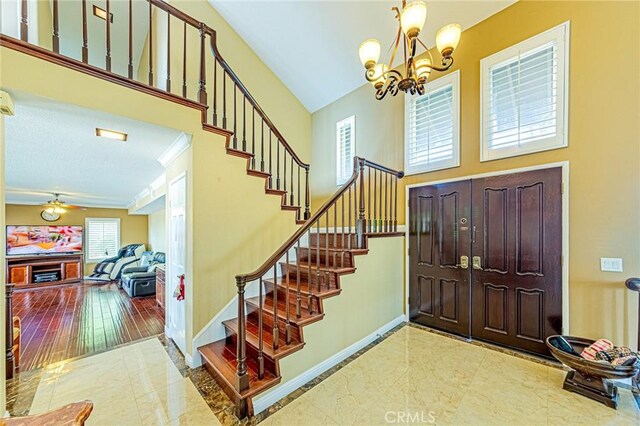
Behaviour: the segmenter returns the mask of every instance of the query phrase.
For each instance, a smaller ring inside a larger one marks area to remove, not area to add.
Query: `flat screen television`
[[[44,254],[64,254],[81,253],[83,248],[83,226],[20,226],[8,225],[7,230],[6,252],[7,256],[37,255]]]

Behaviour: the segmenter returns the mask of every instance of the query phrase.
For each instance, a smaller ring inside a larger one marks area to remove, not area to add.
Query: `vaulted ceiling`
[[[401,5],[401,1],[329,1],[325,0],[293,1],[253,0],[245,1],[209,0],[216,9],[305,106],[310,112],[314,112],[364,84],[364,69],[359,61],[358,48],[360,43],[367,38],[378,38],[383,47],[382,57],[387,61],[389,56],[385,50],[393,41],[398,28],[391,7]],[[516,0],[494,1],[427,1],[428,9],[427,21],[420,38],[430,46],[434,45],[436,31],[447,23],[455,22],[461,24],[463,31],[512,4]]]

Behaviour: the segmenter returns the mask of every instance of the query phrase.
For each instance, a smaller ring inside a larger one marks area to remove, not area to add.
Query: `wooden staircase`
[[[239,419],[253,414],[252,398],[281,382],[279,360],[304,348],[304,326],[324,319],[323,300],[341,294],[340,276],[356,273],[356,256],[368,254],[368,238],[375,236],[397,236],[397,180],[404,174],[356,157],[353,177],[308,220],[254,273],[237,276],[238,294],[238,316],[223,322],[226,337],[198,348],[206,368],[235,403]],[[252,281],[258,286],[259,296],[244,298],[245,286]],[[248,164],[253,160],[247,156]]]

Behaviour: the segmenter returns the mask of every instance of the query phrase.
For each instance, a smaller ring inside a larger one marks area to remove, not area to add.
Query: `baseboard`
[[[403,322],[406,322],[405,315],[402,314],[367,336],[328,358],[300,375],[286,382],[263,395],[253,400],[254,413],[257,414],[267,409],[278,401],[310,381],[368,345],[379,337]]]

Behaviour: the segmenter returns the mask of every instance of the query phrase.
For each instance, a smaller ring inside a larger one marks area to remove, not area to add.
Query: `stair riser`
[[[286,313],[278,311],[278,320],[279,334],[281,339],[283,343],[286,336]],[[274,322],[273,314],[271,313],[263,312],[263,330],[266,332],[272,333]],[[300,341],[300,331],[298,327],[294,324],[290,322],[290,329],[291,339],[296,341]],[[259,310],[253,310],[248,314],[257,324],[259,315]],[[294,315],[290,315],[290,320],[296,316]]]
[[[322,289],[327,289],[327,284],[330,289],[336,289],[338,278],[336,273],[319,270],[319,274],[312,267],[311,271],[311,275],[309,275],[309,268],[302,264],[299,269],[299,276],[301,280],[307,281],[316,286],[319,280]],[[294,265],[285,265],[283,267],[283,272],[285,275],[289,274],[289,285],[292,290],[296,286],[298,274],[298,268]],[[278,283],[286,288],[286,277],[281,280],[279,277]]]
[[[263,355],[263,360],[265,371],[268,371],[277,376],[277,370],[276,361],[267,356]],[[254,348],[253,345],[247,343],[245,346],[246,350],[247,360],[255,361],[257,366],[258,360],[258,352],[257,348]],[[233,347],[237,349],[237,336],[234,332],[233,334],[227,336],[227,343]]]
[[[326,247],[327,245],[327,238],[329,248],[335,247],[340,248],[357,248],[357,236],[354,234],[345,234],[343,239],[342,234],[336,234],[334,240],[334,233],[327,234],[321,233],[319,234],[311,234],[310,237],[311,245],[315,246]],[[349,244],[349,237],[351,240],[351,244]]]
[[[309,295],[301,292],[301,309],[308,311],[309,303]],[[311,299],[311,306],[314,313],[319,313],[319,302],[317,297],[312,295],[310,299]],[[290,296],[290,302],[295,304],[296,296],[296,288],[292,285],[289,290]],[[280,300],[284,300],[287,290],[284,288],[279,286],[278,299]],[[274,285],[271,283],[265,282],[265,288],[268,293],[272,293],[274,289]]]
[[[318,258],[321,266],[338,267],[354,267],[352,254],[348,252],[336,252],[329,251],[328,256],[326,250],[327,249],[320,249],[318,255],[318,250],[314,248],[310,249],[306,248],[301,248],[298,252],[298,259],[302,262],[308,262],[316,265]]]

